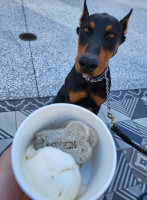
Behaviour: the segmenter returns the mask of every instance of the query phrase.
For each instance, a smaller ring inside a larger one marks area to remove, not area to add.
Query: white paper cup
[[[78,200],[95,200],[99,198],[106,190],[111,182],[115,171],[116,165],[116,150],[114,142],[110,132],[106,126],[100,118],[89,111],[81,107],[75,105],[69,104],[59,104],[54,104],[47,106],[41,108],[32,113],[30,116],[26,118],[20,126],[14,138],[12,146],[12,166],[14,174],[18,183],[24,192],[31,198],[36,200],[40,200],[36,195],[36,193],[32,190],[28,186],[24,179],[22,171],[22,162],[25,156],[25,153],[27,148],[31,142],[33,138],[35,133],[40,130],[51,126],[58,125],[67,120],[71,119],[80,120],[85,122],[92,127],[98,132],[99,142],[96,148],[94,149],[93,154],[89,162],[85,166],[82,172],[82,180],[87,180],[88,178],[88,183],[86,192]]]

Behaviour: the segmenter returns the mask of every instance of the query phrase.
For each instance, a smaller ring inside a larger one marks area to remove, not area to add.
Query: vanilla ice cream
[[[25,180],[27,184],[30,188],[38,197],[39,200],[74,200],[76,197],[79,191],[81,184],[81,177],[79,169],[79,167],[71,155],[60,150],[52,147],[45,147],[38,150],[36,151],[31,147],[27,149],[26,155],[26,159],[24,160],[22,168],[23,168],[23,175]]]

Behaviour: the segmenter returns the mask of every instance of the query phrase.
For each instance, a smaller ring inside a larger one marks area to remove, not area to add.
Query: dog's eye
[[[116,37],[116,34],[114,33],[110,33],[110,35],[109,33],[107,37],[110,39],[112,39]]]
[[[89,30],[87,26],[85,26],[84,25],[83,30],[86,34],[87,32],[88,34]]]

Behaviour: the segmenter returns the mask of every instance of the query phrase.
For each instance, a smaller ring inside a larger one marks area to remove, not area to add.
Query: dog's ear
[[[80,18],[80,25],[81,25],[84,19],[89,16],[88,8],[87,7],[86,0],[84,0],[84,5],[82,14]]]
[[[128,26],[128,22],[133,10],[132,8],[129,13],[121,20],[120,21],[122,28],[122,39],[121,44],[125,41],[126,37],[125,35],[127,31]]]
[[[121,20],[120,21],[120,22],[122,26],[122,30],[124,35],[126,34],[128,26],[128,22],[133,10],[132,8],[129,13]]]

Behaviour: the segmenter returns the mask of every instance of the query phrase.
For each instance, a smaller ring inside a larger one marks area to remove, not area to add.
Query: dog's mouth
[[[98,77],[92,77],[84,75],[82,75],[84,79],[85,77],[85,80],[91,82],[95,82],[97,78]]]
[[[105,71],[101,74],[99,76],[93,77],[92,77],[88,75],[82,74],[82,75],[85,80],[93,83],[94,82],[98,82],[103,80],[106,76],[107,70],[108,72],[108,66]]]

